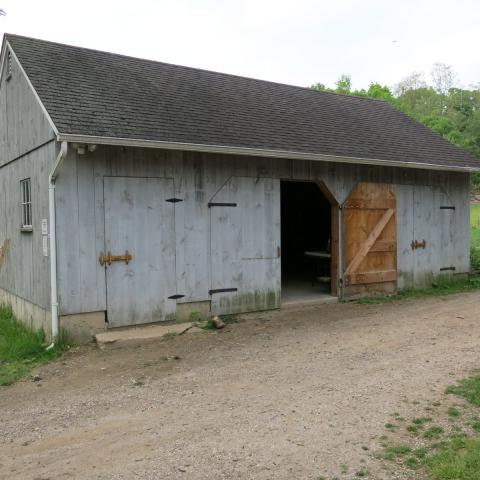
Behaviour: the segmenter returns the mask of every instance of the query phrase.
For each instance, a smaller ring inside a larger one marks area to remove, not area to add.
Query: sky
[[[427,82],[433,63],[440,62],[451,65],[456,73],[457,86],[466,87],[480,84],[480,0],[474,0],[241,0],[81,0],[0,0],[0,7],[8,14],[0,19],[0,33],[9,32],[64,43],[167,62],[307,87],[318,81],[332,87],[341,74],[350,74],[354,88],[367,88],[372,81],[391,86],[415,71],[424,72]]]

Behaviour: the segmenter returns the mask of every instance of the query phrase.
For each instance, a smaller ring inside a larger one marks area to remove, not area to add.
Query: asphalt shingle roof
[[[70,134],[235,147],[257,148],[282,151],[418,163],[479,168],[480,162],[431,131],[382,101],[315,91],[310,89],[146,60],[7,34],[6,39],[10,44],[58,130],[61,134]]]

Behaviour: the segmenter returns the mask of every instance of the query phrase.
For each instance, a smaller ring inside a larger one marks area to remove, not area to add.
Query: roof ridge
[[[184,65],[177,64],[155,60],[102,50],[85,47],[59,42],[21,35],[8,33],[3,33],[8,42],[8,37],[12,37],[48,43],[55,45],[104,54],[135,60],[190,70],[218,75],[253,81],[268,84],[298,89],[318,94],[332,95],[352,99],[358,99],[370,102],[379,102],[390,106],[389,103],[382,99],[377,99],[355,95],[329,91],[320,91],[308,87],[290,84],[281,82],[250,77],[243,75],[229,73]]]

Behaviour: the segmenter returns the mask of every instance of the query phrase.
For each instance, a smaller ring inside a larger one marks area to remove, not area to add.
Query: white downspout
[[[66,155],[68,148],[68,142],[62,141],[59,153],[49,176],[49,235],[50,257],[50,271],[51,293],[51,321],[52,343],[47,347],[47,351],[52,348],[57,340],[59,331],[58,314],[57,276],[57,263],[56,240],[56,222],[55,199],[55,183],[59,168]]]

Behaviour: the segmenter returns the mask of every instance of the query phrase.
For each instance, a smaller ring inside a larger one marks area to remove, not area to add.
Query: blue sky
[[[391,86],[414,71],[423,71],[427,80],[433,63],[442,62],[454,67],[460,87],[480,83],[480,2],[476,0],[445,1],[441,0],[361,0],[326,1],[322,0],[222,0],[138,0],[134,1],[112,0],[0,0],[0,5],[8,14],[0,19],[0,31],[21,34],[66,43],[163,61],[303,86],[321,82],[331,86],[342,73],[350,74],[355,88],[367,87],[372,80]]]

